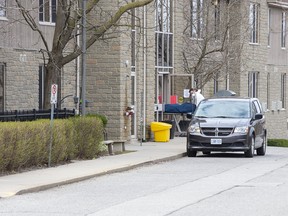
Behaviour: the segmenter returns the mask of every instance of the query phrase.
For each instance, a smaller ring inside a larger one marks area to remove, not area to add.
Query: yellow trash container
[[[151,131],[154,132],[154,141],[157,142],[168,142],[170,139],[170,130],[172,126],[173,125],[161,122],[152,122],[151,125]]]

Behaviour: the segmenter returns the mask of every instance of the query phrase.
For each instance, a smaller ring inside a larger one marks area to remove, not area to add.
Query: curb
[[[15,195],[21,195],[29,193],[33,193],[42,191],[50,189],[57,187],[66,185],[79,182],[86,180],[88,180],[92,178],[114,173],[127,171],[135,168],[147,165],[155,164],[163,162],[166,162],[178,159],[187,156],[186,152],[184,153],[178,154],[176,155],[163,158],[144,162],[136,164],[129,165],[124,167],[113,169],[103,172],[97,173],[90,175],[80,177],[71,179],[66,181],[58,182],[45,185],[43,185],[18,191]],[[4,198],[5,197],[0,197],[0,198]]]

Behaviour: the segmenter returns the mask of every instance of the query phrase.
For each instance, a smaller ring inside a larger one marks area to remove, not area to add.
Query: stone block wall
[[[1,63],[5,64],[6,68],[5,75],[4,93],[5,91],[5,110],[24,110],[39,109],[39,66],[44,64],[43,63],[42,55],[36,50],[5,48],[4,47],[0,49],[0,53]],[[76,83],[75,78],[76,80],[75,65],[73,61],[65,67],[63,69],[62,78],[63,76],[62,85],[63,90],[62,93],[62,98],[69,94],[75,95]],[[73,97],[65,99],[61,107],[70,109],[75,108]]]

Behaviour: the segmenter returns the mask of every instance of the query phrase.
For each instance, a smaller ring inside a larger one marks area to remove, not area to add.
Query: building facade
[[[179,92],[171,92],[171,94],[182,94],[181,89],[186,88],[190,85],[194,85],[201,89],[205,97],[210,97],[219,90],[228,89],[237,93],[237,95],[247,97],[259,97],[266,112],[266,117],[268,133],[268,138],[280,138],[287,139],[287,59],[287,45],[286,36],[287,28],[286,24],[287,20],[286,16],[287,12],[288,1],[269,1],[264,0],[246,1],[212,1],[193,0],[189,1],[183,1],[183,4],[174,5],[174,47],[173,45],[174,59],[173,70],[175,74],[194,73],[194,83],[190,84],[187,77],[183,82]],[[187,59],[191,63],[187,68]],[[221,52],[215,52],[220,47]],[[197,61],[203,56],[203,61]],[[223,39],[227,33],[225,43]],[[213,51],[213,55],[206,54]],[[175,82],[174,85],[179,86],[179,83]],[[191,24],[182,25],[187,22]],[[192,47],[192,51],[187,47]]]
[[[42,52],[44,47],[38,33],[34,31],[26,24],[17,8],[15,1],[6,1],[2,0],[0,3],[0,24],[1,28],[0,33],[1,37],[0,44],[0,78],[1,82],[0,91],[0,111],[42,109],[44,105],[43,96],[44,98],[44,75],[45,53]],[[45,17],[39,13],[44,9],[39,6],[39,2],[35,1],[32,3],[26,0],[25,6],[31,13],[47,41],[51,47],[55,23],[52,13],[52,7],[47,7],[48,13]],[[63,68],[62,73],[62,84],[63,90],[61,99],[68,95],[76,95],[76,60]],[[75,108],[73,97],[68,98],[63,103],[63,107],[71,108]]]
[[[227,89],[236,92],[238,96],[249,97],[259,97],[266,112],[266,117],[268,133],[268,138],[287,138],[287,54],[286,27],[288,1],[271,1],[261,0],[249,1],[217,0],[213,1],[193,0],[188,0],[173,5],[173,1],[169,2],[172,8],[173,48],[173,64],[171,68],[168,96],[173,95],[184,98],[183,89],[193,86],[200,88],[206,97],[211,97],[219,90]],[[155,99],[160,95],[156,93]]]
[[[240,96],[259,97],[266,112],[268,138],[287,138],[288,121],[287,104],[287,39],[286,41],[288,0],[245,0],[241,1],[231,0],[185,0],[177,2],[170,0],[155,0],[152,4],[132,10],[124,15],[117,28],[109,29],[107,38],[100,40],[87,50],[86,73],[86,86],[87,112],[106,115],[108,119],[107,130],[109,139],[140,139],[144,141],[151,139],[150,123],[154,121],[161,121],[165,119],[161,110],[164,104],[170,104],[172,99],[179,103],[186,102],[184,90],[193,87],[200,87],[205,97],[210,97],[219,90],[228,89],[234,91]],[[16,6],[14,2],[1,0],[0,5],[0,23],[1,27],[0,56],[0,111],[22,109],[41,109],[43,105],[43,94],[44,64],[42,50],[43,46],[38,34],[16,19],[21,17],[19,11],[8,9]],[[81,97],[81,62],[79,58],[64,67],[62,71],[61,89],[62,107],[79,109],[79,104],[74,104],[73,96]],[[36,22],[48,40],[48,44],[52,43],[55,20],[53,9],[57,1],[50,1],[50,7],[44,8],[39,6],[43,0],[27,2],[25,6],[31,8]],[[105,1],[98,8],[111,12],[121,5],[121,1]],[[91,15],[87,20],[95,18]]]

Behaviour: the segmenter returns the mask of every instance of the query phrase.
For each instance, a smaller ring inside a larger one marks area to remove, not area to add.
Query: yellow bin
[[[151,131],[154,132],[154,141],[157,142],[168,142],[170,139],[170,130],[172,127],[172,125],[170,124],[165,123],[161,122],[152,122],[151,125]]]

